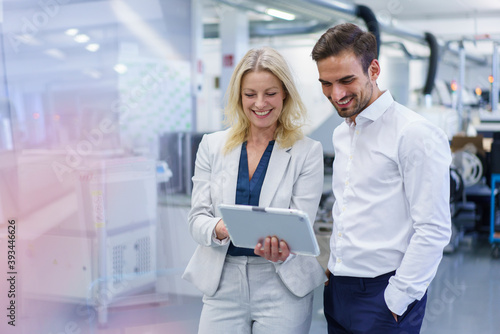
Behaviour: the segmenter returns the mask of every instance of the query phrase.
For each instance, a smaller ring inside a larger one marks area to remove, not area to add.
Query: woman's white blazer
[[[213,296],[217,291],[229,243],[221,245],[213,241],[213,232],[216,224],[222,218],[218,208],[219,204],[234,204],[235,200],[241,145],[225,155],[222,152],[229,130],[206,134],[202,139],[196,156],[195,171],[193,178],[192,205],[188,218],[190,233],[198,245],[182,277],[191,282],[207,296]],[[321,144],[305,136],[291,147],[281,148],[275,143],[260,194],[259,206],[300,209],[308,214],[311,222],[314,222],[323,189],[323,154]],[[315,257],[292,255],[284,263],[274,263],[277,273],[286,287],[296,296],[302,297],[327,280],[323,269]]]

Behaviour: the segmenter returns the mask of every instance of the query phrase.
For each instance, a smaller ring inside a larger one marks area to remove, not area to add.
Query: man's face
[[[375,93],[376,81],[380,72],[380,68],[377,60],[373,60],[368,69],[368,74],[363,71],[361,64],[352,51],[345,51],[340,54],[323,59],[317,62],[319,77],[324,94],[330,101],[336,109],[339,115],[344,118],[349,117],[354,121],[357,115],[373,102],[379,96]]]

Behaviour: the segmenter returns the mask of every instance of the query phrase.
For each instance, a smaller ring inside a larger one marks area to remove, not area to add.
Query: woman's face
[[[242,80],[241,89],[242,106],[245,114],[249,120],[250,124],[250,131],[263,131],[268,130],[274,132],[277,127],[277,122],[283,107],[283,101],[286,96],[281,82],[273,73],[266,71],[258,71],[256,72],[249,72],[243,76]]]

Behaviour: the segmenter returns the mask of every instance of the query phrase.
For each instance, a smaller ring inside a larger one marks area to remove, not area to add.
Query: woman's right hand
[[[216,224],[215,230],[217,239],[219,240],[223,240],[229,237],[229,235],[225,225],[222,219]]]

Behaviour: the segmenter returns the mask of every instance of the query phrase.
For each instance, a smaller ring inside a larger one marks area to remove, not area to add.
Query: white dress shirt
[[[451,222],[449,204],[449,168],[451,161],[450,147],[445,133],[416,113],[394,101],[390,93],[386,91],[374,102],[357,116],[354,124],[349,118],[335,129],[333,136],[335,155],[333,166],[333,193],[336,200],[332,210],[334,224],[330,243],[331,251],[328,268],[335,276],[374,277],[396,270],[396,274],[390,280],[385,292],[385,299],[390,311],[402,315],[409,304],[416,299],[421,299],[434,276],[442,257],[443,248],[448,244],[451,232]]]

